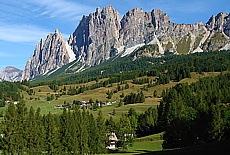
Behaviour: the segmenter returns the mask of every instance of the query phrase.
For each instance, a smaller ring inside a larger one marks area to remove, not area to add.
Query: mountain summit
[[[130,10],[121,18],[119,13],[111,6],[107,6],[102,9],[97,8],[95,12],[88,15],[89,16],[84,15],[76,29],[69,37],[68,43],[64,40],[60,32],[57,29],[53,35],[53,33],[49,34],[46,39],[42,39],[36,47],[33,56],[28,61],[23,75],[23,79],[34,79],[36,76],[50,74],[62,66],[71,62],[75,59],[77,65],[78,61],[82,66],[78,65],[77,70],[83,70],[85,65],[88,67],[97,65],[115,56],[119,56],[123,57],[131,53],[136,49],[149,44],[153,45],[153,49],[144,53],[138,53],[138,56],[148,56],[157,57],[161,56],[166,52],[172,52],[176,54],[186,54],[196,52],[224,50],[230,49],[230,14],[224,13],[220,13],[216,16],[212,16],[206,24],[199,22],[192,24],[178,24],[171,22],[169,17],[167,14],[160,10],[155,9],[150,12],[146,12],[139,8],[137,8]]]
[[[5,67],[1,72],[0,70],[0,81],[9,81],[11,82],[20,81],[20,80],[22,76],[23,71],[14,67],[10,66]]]
[[[54,33],[52,33],[48,34],[47,38],[45,39],[42,38],[35,48],[34,53],[29,59],[26,64],[25,70],[23,73],[22,79],[27,79],[27,80],[35,78],[36,76],[43,75],[47,74],[48,72],[59,68],[66,64],[67,64],[75,60],[75,55],[68,44],[63,37],[58,29],[56,29]]]

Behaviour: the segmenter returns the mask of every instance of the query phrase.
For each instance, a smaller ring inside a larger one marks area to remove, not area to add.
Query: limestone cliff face
[[[179,24],[171,22],[169,17],[167,14],[160,10],[155,9],[150,12],[146,12],[139,8],[137,8],[130,10],[121,18],[119,13],[111,6],[107,6],[102,9],[97,8],[95,12],[88,15],[89,16],[84,15],[76,29],[70,36],[67,44],[58,30],[54,33],[48,35],[46,39],[41,39],[35,49],[33,56],[28,60],[22,79],[32,79],[39,75],[43,75],[60,67],[76,59],[82,66],[77,67],[84,71],[84,66],[90,67],[101,63],[110,58],[118,55],[122,57],[131,53],[136,49],[146,45],[151,45],[151,50],[144,50],[136,55],[136,57],[143,56],[149,56],[158,57],[169,51],[178,54],[186,54],[190,53],[217,50],[223,50],[230,49],[230,14],[224,13],[220,13],[215,16],[213,15],[206,24],[199,22],[192,24]]]
[[[112,6],[107,6],[102,10],[99,8],[97,8],[96,12],[89,14],[89,16],[83,16],[83,17],[74,33],[70,36],[69,43],[76,55],[76,57],[81,57],[83,61],[90,65],[94,65],[99,64],[112,56],[116,55],[117,51],[115,50],[121,45],[118,40],[119,36],[119,31],[121,26],[120,23],[120,17],[119,13],[115,10],[114,10]]]
[[[224,33],[228,36],[230,37],[230,13],[225,19],[224,29]]]
[[[34,53],[29,59],[26,64],[25,70],[23,73],[22,79],[28,79],[26,80],[32,79],[39,75],[43,75],[50,71],[61,67],[66,64],[67,64],[75,59],[75,55],[71,54],[70,48],[67,47],[69,46],[66,42],[62,36],[58,29],[56,29],[55,33],[50,33],[47,37],[46,39],[41,39],[39,43],[37,45],[34,51]]]
[[[121,52],[128,53],[138,47],[148,44],[156,44],[158,51],[153,51],[159,54],[164,54],[165,51],[171,51],[184,54],[192,52],[198,48],[200,42],[207,30],[204,24],[200,22],[193,24],[180,24],[172,23],[169,18],[168,15],[160,10],[155,9],[150,12],[146,12],[140,8],[136,8],[128,11],[121,20],[119,14],[112,6],[108,6],[101,10],[98,8],[95,12],[83,17],[79,25],[73,34],[70,36],[69,43],[76,55],[87,64],[91,66],[99,64],[109,58],[121,53]],[[153,56],[157,54],[149,54]],[[199,50],[203,51],[200,47]]]
[[[208,51],[218,50],[223,49],[230,49],[225,47],[229,46],[230,36],[230,13],[229,15],[223,12],[222,12],[216,15],[213,15],[206,24],[208,31],[210,31],[210,35],[208,39],[204,42],[203,47],[202,45],[203,50]]]
[[[216,31],[223,32],[228,36],[230,36],[229,28],[230,20],[230,13],[229,15],[223,12],[220,13],[216,15],[218,16],[213,15],[206,24],[206,28],[207,26],[208,30],[212,30]]]
[[[20,80],[22,76],[23,71],[14,67],[10,66],[5,67],[1,72],[0,70],[0,81],[9,81],[11,82],[20,81]]]
[[[127,12],[124,16],[121,21],[120,40],[123,46],[124,46],[127,48],[140,44],[147,42],[148,42],[153,39],[152,30],[153,32],[154,28],[152,22],[152,18],[151,13],[144,12],[142,9],[138,8],[137,8]]]

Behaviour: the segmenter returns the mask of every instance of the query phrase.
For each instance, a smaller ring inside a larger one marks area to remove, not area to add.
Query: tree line
[[[157,123],[156,127],[161,131],[165,131],[163,147],[168,148],[182,147],[206,143],[213,141],[217,141],[229,138],[230,132],[230,107],[228,103],[230,102],[230,89],[229,91],[230,83],[230,73],[226,74],[222,74],[216,77],[210,77],[201,79],[197,82],[190,85],[186,84],[179,84],[172,88],[168,89],[162,93],[163,98],[158,108],[158,114]]]
[[[132,92],[129,94],[125,96],[123,100],[125,104],[141,103],[145,102],[145,97],[142,91],[140,93],[139,91],[136,95],[136,93],[132,93]]]
[[[0,82],[0,107],[4,107],[5,106],[4,102],[8,100],[13,101],[18,101],[22,99],[21,95],[19,90],[25,90],[25,88],[18,82],[13,82],[3,81],[5,82]]]
[[[161,73],[164,73],[168,68],[172,68],[176,66],[184,66],[192,72],[196,72],[200,73],[203,72],[224,71],[229,69],[230,59],[229,55],[230,51],[219,51],[217,52],[208,52],[196,53],[185,55],[165,55],[160,58],[146,57],[140,57],[134,61],[133,60],[134,53],[128,56],[121,58],[113,60],[109,60],[97,66],[88,69],[80,73],[72,75],[62,75],[57,78],[53,77],[49,79],[44,80],[40,80],[32,82],[25,81],[24,83],[31,86],[48,85],[55,79],[59,85],[75,84],[86,83],[92,81],[96,81],[99,79],[112,77],[128,72],[133,75],[132,72],[135,72],[135,76],[132,77],[127,74],[125,74],[125,77],[130,77],[128,80],[131,80],[138,77],[147,75],[152,76],[157,76]],[[180,80],[179,73],[178,76],[173,78],[179,81]],[[183,76],[187,77],[186,74]]]
[[[1,132],[4,138],[0,137],[0,146],[5,154],[70,154],[101,154],[107,152],[106,146],[108,145],[108,133],[115,132],[119,140],[117,144],[118,147],[126,148],[132,141],[135,132],[135,128],[137,125],[137,115],[134,109],[129,110],[128,114],[122,114],[118,122],[115,122],[112,117],[107,120],[105,120],[100,110],[97,117],[94,117],[92,113],[90,113],[84,109],[82,111],[78,108],[72,111],[64,109],[61,115],[50,114],[45,115],[41,115],[41,108],[34,110],[33,106],[28,110],[22,101],[15,106],[14,104],[10,104],[7,109],[4,119],[1,123]]]
[[[129,109],[128,113],[122,115],[116,123],[111,116],[108,120],[105,120],[100,111],[96,118],[87,111],[76,109],[73,111],[66,111],[65,109],[61,115],[50,114],[41,116],[39,107],[36,111],[32,108],[28,111],[23,102],[17,105],[10,104],[7,110],[1,125],[4,134],[2,146],[6,154],[22,153],[35,154],[43,153],[56,154],[68,153],[79,154],[89,154],[104,153],[107,141],[106,133],[115,132],[120,140],[117,145],[118,146],[125,148],[133,141],[132,136],[135,132],[137,126],[149,126],[152,132],[158,132],[165,131],[164,138],[163,148],[168,148],[183,147],[206,143],[230,138],[230,95],[230,73],[226,73],[215,77],[209,77],[201,79],[197,82],[189,85],[187,83],[179,84],[162,92],[163,97],[158,108],[151,107],[142,114],[138,115],[133,108]]]

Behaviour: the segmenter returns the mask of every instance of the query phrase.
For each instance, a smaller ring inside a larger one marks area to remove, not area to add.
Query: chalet
[[[111,102],[106,102],[107,107],[108,105],[112,105]]]
[[[14,105],[18,104],[18,101],[14,101],[13,103]]]
[[[107,134],[108,138],[108,146],[106,148],[113,150],[116,149],[116,143],[118,140],[116,134],[112,132],[113,133],[109,133]]]
[[[5,102],[5,103],[10,104],[10,101],[8,100],[6,101]]]

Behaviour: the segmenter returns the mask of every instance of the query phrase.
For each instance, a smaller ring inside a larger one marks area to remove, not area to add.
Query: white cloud
[[[74,20],[79,19],[79,15],[80,17],[84,14],[87,14],[92,11],[95,10],[95,7],[93,7],[79,3],[79,2],[67,0],[35,0],[31,1],[28,1],[26,2],[38,6],[36,7],[40,8],[35,11],[39,11],[41,16],[45,15],[49,15],[50,18],[63,18],[71,20]]]
[[[36,26],[32,25],[16,25],[18,24],[12,25],[0,24],[0,40],[8,41],[13,42],[38,42],[40,38],[45,37],[49,32],[46,30]]]
[[[12,42],[20,42],[37,43],[42,38],[46,38],[46,36],[50,33],[54,33],[47,30],[37,26],[33,25],[16,25],[18,24],[12,25],[5,25],[7,24],[1,25],[0,23],[0,40],[2,40]],[[62,33],[62,35],[66,40],[69,38],[69,34]]]
[[[6,52],[0,52],[0,57],[12,57],[12,55]]]

